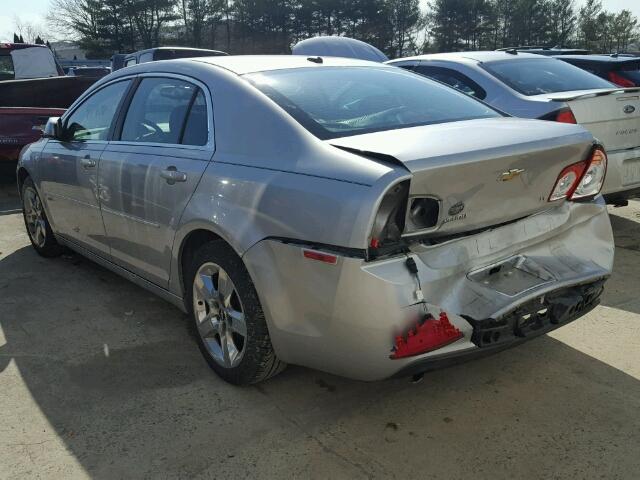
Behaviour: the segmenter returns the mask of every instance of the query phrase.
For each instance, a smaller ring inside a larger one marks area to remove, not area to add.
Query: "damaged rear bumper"
[[[302,253],[303,246],[276,240],[265,240],[253,246],[243,257],[254,281],[267,319],[271,339],[277,354],[283,361],[362,380],[374,380],[424,371],[507,348],[554,329],[576,319],[597,305],[604,281],[611,272],[613,261],[613,240],[609,220],[603,200],[587,203],[568,203],[545,212],[502,227],[434,246],[416,245],[409,255],[417,264],[417,275],[406,267],[407,255],[367,263],[362,258],[339,256],[336,265],[309,260]],[[406,358],[390,358],[396,336],[406,334],[427,311],[437,318],[443,310],[462,337],[434,351]]]
[[[394,376],[400,377],[414,375],[483,357],[518,345],[574,321],[594,309],[599,303],[606,277],[596,281],[559,290],[532,300],[518,307],[512,312],[497,320],[492,318],[480,320],[467,318],[473,328],[472,341],[478,348],[473,350],[441,355],[415,362],[399,371]]]

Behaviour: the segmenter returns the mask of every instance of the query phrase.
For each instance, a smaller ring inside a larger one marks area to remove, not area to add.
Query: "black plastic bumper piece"
[[[515,346],[574,321],[592,310],[599,304],[606,277],[595,281],[561,289],[545,294],[519,306],[511,312],[498,319],[477,320],[465,317],[473,327],[472,340],[479,348],[470,351],[458,352],[427,358],[409,365],[394,375],[394,377],[406,377],[480,358]]]
[[[628,200],[636,198],[640,198],[640,188],[635,188],[635,189],[604,195],[604,198],[607,204],[617,206],[628,206]]]

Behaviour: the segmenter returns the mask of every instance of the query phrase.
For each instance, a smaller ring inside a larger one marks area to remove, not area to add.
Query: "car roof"
[[[338,57],[310,57],[299,55],[240,55],[236,56],[200,57],[195,58],[183,59],[187,61],[211,64],[231,71],[239,75],[267,71],[287,69],[329,67],[333,66],[342,67],[370,67],[385,68],[384,64],[369,61]],[[309,58],[318,58],[322,60],[322,63],[309,60]],[[168,60],[173,62],[178,60]]]
[[[420,55],[416,56],[393,60],[392,63],[397,61],[416,60],[445,60],[459,62],[463,61],[477,63],[487,63],[505,60],[542,59],[541,55],[532,54],[523,52],[511,53],[500,51],[470,51],[468,52],[458,52],[431,54]]]
[[[319,36],[306,39],[299,42],[292,47],[292,53],[295,55],[305,55],[309,56],[326,55],[367,60],[378,62],[384,62],[390,60],[387,56],[377,48],[369,44],[359,40],[347,37],[339,36]]]
[[[611,63],[637,62],[640,61],[640,57],[615,56],[609,55],[563,55],[558,58],[565,59],[585,60],[594,62]]]
[[[135,57],[145,53],[152,53],[158,51],[179,51],[198,52],[215,53],[222,54],[226,55],[226,53],[221,51],[209,49],[194,48],[186,47],[170,47],[167,46],[163,47],[157,47],[141,50],[136,51],[128,54],[124,54],[127,59]]]

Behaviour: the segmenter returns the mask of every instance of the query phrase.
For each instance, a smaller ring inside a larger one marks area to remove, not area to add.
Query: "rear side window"
[[[122,129],[121,140],[126,141],[172,144],[178,144],[183,143],[204,145],[208,136],[206,104],[203,93],[197,86],[181,80],[169,78],[145,78],[140,83],[134,95],[127,112]],[[202,134],[206,138],[202,142]],[[203,143],[191,143],[197,141]]]
[[[468,95],[470,95],[483,100],[486,96],[486,92],[475,82],[465,75],[453,70],[447,68],[431,66],[423,66],[419,65],[414,70],[415,72],[429,77],[451,86],[456,89]]]
[[[152,52],[148,52],[141,54],[139,57],[139,63],[143,63],[150,62],[154,60],[154,53]]]
[[[573,65],[557,59],[541,58],[542,59],[510,60],[481,64],[487,71],[521,94],[529,96],[550,93],[583,90],[612,88],[613,84]]]
[[[13,60],[10,55],[2,55],[0,58],[0,81],[5,80],[13,80],[15,77],[15,73],[14,69]]]
[[[455,121],[502,116],[494,110],[470,97],[422,76],[407,72],[401,69],[384,67],[323,67],[271,71],[245,75],[246,79],[275,102],[312,133],[323,140],[373,132]]]
[[[69,140],[75,141],[98,140],[107,140],[111,126],[114,120],[114,116],[123,97],[129,85],[130,81],[121,81],[102,88],[92,95],[87,98],[66,120],[65,137]]]

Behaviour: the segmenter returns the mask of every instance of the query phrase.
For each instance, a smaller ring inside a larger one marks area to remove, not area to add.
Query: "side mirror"
[[[44,129],[43,134],[43,138],[57,139],[61,139],[62,135],[62,123],[60,117],[50,117],[47,122]]]

